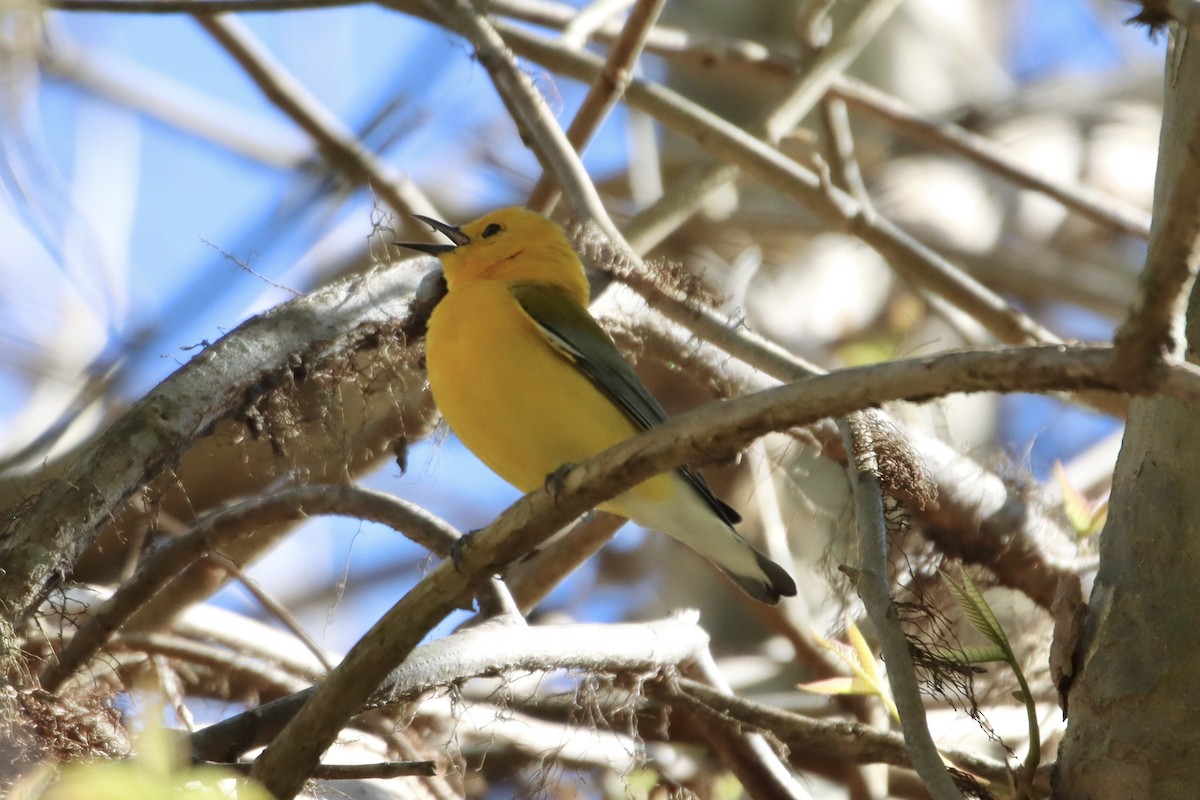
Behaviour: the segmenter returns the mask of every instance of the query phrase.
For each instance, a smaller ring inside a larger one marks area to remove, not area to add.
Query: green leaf
[[[1008,657],[1003,648],[996,645],[982,645],[959,648],[948,648],[940,647],[930,648],[931,654],[938,658],[957,664],[968,665],[1001,662],[1007,663]]]
[[[1024,766],[1024,778],[1032,783],[1041,759],[1041,744],[1036,705],[1033,701],[1025,676],[1006,636],[994,614],[962,565],[958,567],[962,585],[957,585],[945,572],[941,572],[948,588],[959,602],[967,618],[978,631],[994,643],[995,648],[964,648],[959,651],[964,657],[970,657],[975,650],[975,655],[998,655],[1002,658],[988,660],[1003,660],[1012,670],[1020,688],[1013,695],[1025,705],[1030,739],[1030,745]]]
[[[993,612],[971,579],[965,568],[959,565],[959,572],[962,583],[960,587],[943,572],[947,587],[959,603],[967,619],[976,630],[1003,650],[1008,660],[1015,660],[1009,641]]]

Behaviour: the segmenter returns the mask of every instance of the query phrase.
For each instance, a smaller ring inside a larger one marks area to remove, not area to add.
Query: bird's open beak
[[[397,242],[398,246],[430,254],[437,255],[452,251],[458,246],[468,243],[470,239],[459,228],[422,215],[412,215],[417,219],[429,225],[435,230],[446,236],[454,244],[415,243]]]

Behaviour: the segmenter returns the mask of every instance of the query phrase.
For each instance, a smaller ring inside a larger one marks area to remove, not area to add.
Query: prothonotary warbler
[[[515,207],[498,210],[460,228],[419,216],[453,244],[405,244],[410,248],[440,256],[449,292],[433,310],[426,339],[428,375],[435,403],[458,438],[491,469],[524,493],[545,485],[547,477],[564,465],[583,462],[607,448],[667,419],[663,410],[588,311],[589,291],[581,262],[559,225],[531,210]],[[735,511],[714,496],[700,475],[685,467],[645,481],[600,507],[676,538],[714,563],[751,597],[770,605],[797,592],[789,573],[747,543],[732,526],[741,519]]]

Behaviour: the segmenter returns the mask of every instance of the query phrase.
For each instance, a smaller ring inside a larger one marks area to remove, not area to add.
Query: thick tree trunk
[[[1193,797],[1200,780],[1200,728],[1195,724],[1200,708],[1200,639],[1195,611],[1200,607],[1200,424],[1196,409],[1170,399],[1134,401],[1118,466],[1109,519],[1102,544],[1100,569],[1091,598],[1082,672],[1070,695],[1070,724],[1059,764],[1057,796],[1074,800]]]
[[[1153,397],[1131,401],[1129,420],[1115,474],[1110,514],[1101,543],[1100,566],[1089,604],[1089,615],[1078,653],[1080,673],[1070,694],[1070,721],[1055,780],[1055,796],[1064,800],[1112,800],[1196,797],[1200,780],[1200,670],[1200,638],[1196,614],[1200,606],[1200,408],[1174,400]],[[1124,366],[1131,376],[1163,352],[1184,354],[1182,301],[1194,278],[1200,225],[1200,147],[1196,146],[1200,111],[1200,38],[1189,44],[1177,37],[1167,59],[1166,102],[1156,184],[1153,230],[1140,298],[1132,316],[1150,320],[1140,333],[1157,326],[1158,333],[1133,343]],[[1186,355],[1195,364],[1200,342],[1200,298],[1191,298]],[[1137,338],[1139,324],[1127,324],[1119,337]],[[1145,312],[1160,301],[1159,314]]]

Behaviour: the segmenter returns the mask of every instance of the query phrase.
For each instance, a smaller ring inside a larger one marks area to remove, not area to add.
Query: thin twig
[[[977,319],[998,338],[1006,342],[1057,341],[1057,337],[897,226],[876,214],[869,214],[847,194],[824,184],[816,174],[712,112],[663,87],[634,80],[626,90],[627,101],[649,113],[676,132],[691,138],[716,157],[734,163],[758,180],[796,200],[836,229],[855,235],[883,255],[901,276],[942,296]],[[583,81],[593,81],[602,65],[591,55],[567,51],[555,44],[507,25],[502,28],[506,39],[523,54],[559,72]]]
[[[29,463],[39,456],[43,458],[58,443],[77,420],[100,403],[114,392],[114,388],[120,384],[129,365],[126,358],[113,360],[106,353],[80,371],[81,385],[57,419],[50,423],[33,440],[0,458],[0,476],[23,463]]]
[[[277,106],[311,136],[330,163],[357,183],[370,186],[391,208],[404,225],[414,213],[434,213],[433,205],[414,182],[400,176],[365,147],[361,141],[278,62],[243,23],[229,15],[196,15],[197,21],[238,63],[271,103]]]
[[[870,205],[869,197],[855,153],[854,139],[850,127],[845,104],[840,98],[827,96],[821,102],[819,107],[824,135],[825,151],[829,157],[835,182],[838,187],[852,196],[864,207]]]
[[[210,552],[205,557],[217,564],[239,582],[269,614],[273,616],[286,628],[308,649],[328,672],[336,665],[328,654],[304,628],[297,618],[287,607],[272,596],[262,585],[245,573],[237,563],[218,552]]]
[[[527,560],[515,564],[505,576],[505,581],[522,613],[528,613],[571,573],[600,550],[628,520],[603,512],[596,512],[592,518],[581,522],[541,548]]]
[[[737,725],[701,724],[703,733],[728,769],[738,778],[747,795],[755,800],[770,800],[775,797],[784,800],[812,800],[812,796],[791,773],[787,766],[773,750],[765,737],[757,732],[740,730]],[[684,667],[681,673],[725,696],[732,696],[733,692],[709,652],[705,650],[702,654]]]
[[[769,732],[795,754],[811,754],[817,757],[843,759],[862,764],[882,763],[907,767],[911,765],[902,736],[896,733],[878,730],[858,723],[820,720],[762,704],[746,698],[719,692],[702,683],[684,678],[671,681],[655,681],[647,685],[648,692],[655,698],[673,704],[686,699],[743,723]],[[1002,784],[1008,784],[1009,770],[1006,764],[964,750],[944,749],[943,755],[954,764],[976,776]]]
[[[583,6],[563,29],[562,38],[571,47],[579,48],[584,46],[598,28],[611,21],[633,4],[637,0],[593,0]]]
[[[460,631],[415,649],[373,694],[372,704],[395,704],[408,701],[426,691],[477,676],[515,671],[577,669],[592,671],[650,673],[689,660],[707,648],[708,637],[690,611],[654,622],[618,624],[581,624],[524,626],[520,617],[499,618]],[[191,737],[192,752],[197,757],[229,761],[250,749],[270,743],[315,691],[311,688],[257,707],[204,728]]]
[[[519,769],[531,764],[548,773],[563,770],[592,770],[609,775],[629,775],[649,763],[657,767],[677,761],[673,746],[654,743],[644,747],[642,742],[628,733],[610,729],[600,720],[582,719],[564,724],[517,712],[503,703],[471,702],[452,707],[450,697],[439,697],[423,703],[421,711],[439,728],[454,727],[456,747],[463,760],[470,765],[485,763],[494,767],[501,764]],[[516,793],[517,797],[537,797],[538,791],[527,783]],[[674,770],[668,765],[663,770],[665,781],[670,783]]]
[[[188,565],[208,552],[218,549],[230,539],[246,535],[253,525],[285,519],[301,519],[316,514],[346,514],[392,526],[439,555],[447,555],[459,537],[456,531],[424,510],[389,495],[345,485],[333,486],[311,486],[279,491],[211,514],[186,535],[172,541],[143,562],[135,575],[98,608],[93,609],[87,621],[75,634],[54,663],[48,664],[39,676],[41,687],[52,692],[99,649],[125,621]]]
[[[882,492],[871,428],[860,413],[854,413],[841,423],[848,453],[848,469],[850,473],[860,556],[859,567],[853,579],[868,616],[874,625],[882,656],[887,666],[887,675],[911,763],[923,780],[934,800],[964,800],[944,765],[931,736],[907,638],[901,626],[888,589],[887,534]]]
[[[812,110],[834,80],[846,70],[873,38],[899,5],[899,0],[856,0],[845,5],[855,5],[849,24],[838,30],[831,41],[823,47],[784,101],[771,112],[764,125],[767,142],[776,143],[789,132]]]
[[[219,645],[234,651],[272,662],[281,668],[309,682],[316,680],[327,671],[312,653],[311,647],[275,627],[233,611],[222,609],[212,604],[198,604],[190,607],[170,621],[169,631],[180,636]],[[339,654],[325,651],[327,660],[335,664],[340,658]]]
[[[1072,303],[1115,320],[1125,316],[1136,294],[1137,278],[1127,260],[1111,248],[1078,256],[1025,242],[1003,241],[986,254],[962,252],[947,248],[951,256],[990,285],[1009,294]]]
[[[149,664],[154,675],[163,698],[169,703],[172,711],[188,733],[194,733],[196,729],[194,717],[186,704],[178,674],[172,667],[166,657],[162,655],[152,655]]]
[[[772,52],[757,42],[711,33],[703,34],[658,24],[650,32],[646,48],[657,55],[689,59],[708,68],[727,66],[743,68],[755,75],[767,74],[775,78],[793,79],[803,70],[803,64],[797,59]],[[568,4],[541,0],[492,0],[489,7],[493,13],[542,26],[564,30],[576,18],[577,10]],[[621,34],[621,25],[613,20],[598,27],[592,32],[596,40],[610,46]]]
[[[110,52],[71,41],[58,31],[53,45],[44,56],[43,67],[46,71],[111,101],[125,106],[248,159],[280,169],[297,169],[315,154],[312,139],[289,124],[263,112],[253,112],[184,81],[150,69],[146,64],[133,62]]]
[[[251,13],[338,7],[367,4],[365,0],[54,0],[52,8],[67,11],[136,14],[192,14],[201,15],[240,12]]]
[[[161,633],[149,633],[118,637],[110,644],[114,651],[124,650],[164,656],[186,664],[206,667],[225,677],[227,683],[244,680],[252,684],[254,691],[271,696],[286,695],[303,689],[307,682],[268,662],[206,643],[171,634]]]
[[[511,50],[485,16],[467,0],[423,0],[425,7],[450,29],[467,39],[475,49],[480,63],[486,70],[511,117],[546,173],[551,174],[579,217],[592,221],[615,243],[623,242],[587,173],[545,101],[527,74],[518,68]]]
[[[995,142],[952,123],[930,119],[898,99],[854,78],[842,76],[830,86],[830,93],[857,109],[885,122],[897,132],[945,151],[955,152],[1019,186],[1036,191],[1054,199],[1066,207],[1104,227],[1145,239],[1149,236],[1150,218],[1148,213],[1084,185],[1055,181],[1035,173],[1004,152]]]
[[[769,111],[753,129],[763,129],[769,141],[776,142],[785,134],[795,128],[821,97],[843,67],[853,61],[895,9],[896,0],[860,0],[857,8],[850,11],[850,22],[826,45],[810,69],[806,69],[788,94]],[[645,252],[658,243],[704,205],[712,195],[734,180],[741,171],[742,165],[722,158],[715,158],[691,172],[671,193],[640,214],[629,233],[631,245],[635,242],[638,252]]]
[[[638,214],[626,227],[624,233],[631,247],[638,253],[647,253],[667,238],[702,209],[714,193],[731,183],[741,172],[738,166],[718,161],[712,161],[690,170],[673,187],[654,203]]]
[[[583,154],[588,143],[622,97],[626,86],[632,77],[632,72],[644,46],[646,38],[662,10],[665,0],[637,0],[626,22],[621,35],[610,51],[600,76],[590,87],[565,136],[577,153]],[[530,194],[527,205],[533,209],[549,215],[558,199],[558,191],[551,182],[549,174],[544,173]]]

